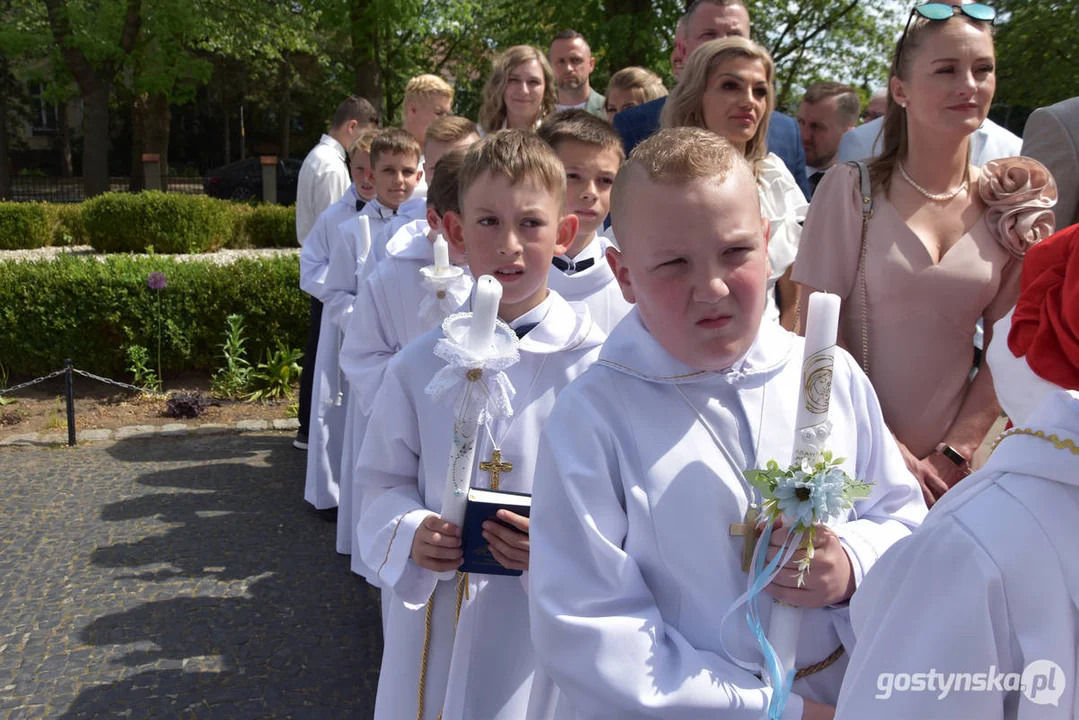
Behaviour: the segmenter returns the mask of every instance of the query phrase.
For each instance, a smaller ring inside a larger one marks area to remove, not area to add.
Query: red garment
[[[1030,248],[1024,259],[1021,282],[1021,293],[1013,314],[1007,346],[1016,357],[1026,357],[1027,363],[1036,375],[1065,389],[1079,390],[1079,224],[1062,230]]]

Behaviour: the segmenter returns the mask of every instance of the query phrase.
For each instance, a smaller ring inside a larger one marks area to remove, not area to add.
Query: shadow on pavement
[[[118,648],[113,662],[125,667],[119,680],[81,691],[63,717],[78,718],[122,714],[128,717],[297,718],[366,718],[371,716],[382,648],[377,593],[348,571],[348,559],[334,553],[334,525],[321,520],[302,500],[304,456],[291,447],[289,437],[249,436],[165,442],[130,441],[117,444],[108,452],[119,461],[178,465],[140,474],[136,482],[152,491],[106,504],[100,512],[104,523],[135,523],[141,531],[125,535],[125,541],[99,546],[91,553],[91,564],[118,572],[114,577],[147,601],[94,619],[80,631],[80,639],[90,646],[137,646]]]

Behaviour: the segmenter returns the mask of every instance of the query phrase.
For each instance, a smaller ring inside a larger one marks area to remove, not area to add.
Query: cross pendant
[[[754,551],[761,534],[757,527],[757,522],[759,515],[759,509],[752,504],[747,508],[744,523],[731,523],[729,532],[731,536],[743,536],[742,561],[742,571],[748,574],[751,570]]]
[[[489,472],[491,477],[490,482],[490,486],[492,490],[499,490],[500,476],[503,473],[508,473],[512,471],[513,467],[512,463],[508,462],[503,463],[500,450],[494,449],[492,452],[492,457],[490,461],[482,461],[479,465],[479,469],[485,472]]]

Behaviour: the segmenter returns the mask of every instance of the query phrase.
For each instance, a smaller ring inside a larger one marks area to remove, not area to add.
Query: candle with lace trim
[[[479,423],[477,419],[455,417],[445,485],[440,515],[442,519],[461,527],[464,520],[478,437]],[[476,296],[464,344],[469,353],[479,362],[492,351],[498,309],[502,293],[501,284],[491,276],[481,276],[476,283]],[[478,387],[484,371],[480,366],[467,372],[468,385]],[[473,391],[473,387],[466,387],[463,392],[467,394]]]
[[[792,466],[804,462],[814,465],[819,462],[831,430],[828,418],[832,381],[832,373],[839,319],[840,299],[837,295],[815,292],[809,299],[800,390],[797,410],[792,458]],[[776,602],[772,606],[767,636],[785,672],[795,669],[795,658],[803,609]],[[791,528],[795,522],[784,516],[784,527]]]

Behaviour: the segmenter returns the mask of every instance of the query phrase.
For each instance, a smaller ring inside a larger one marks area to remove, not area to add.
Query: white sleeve
[[[418,484],[420,449],[420,434],[414,402],[403,386],[397,372],[400,364],[392,364],[374,402],[374,416],[379,420],[369,423],[358,457],[355,476],[360,485],[363,499],[356,537],[363,562],[376,573],[383,587],[390,589],[408,606],[420,606],[427,602],[439,579],[434,572],[418,567],[410,558],[412,542],[419,526],[427,516],[437,514],[425,507]]]
[[[763,172],[759,189],[762,213],[769,220],[769,237],[768,252],[772,278],[780,278],[794,262],[797,254],[804,222],[808,211],[809,205],[791,173],[777,156],[769,155],[761,164],[766,168]]]
[[[365,415],[371,414],[376,396],[390,361],[403,345],[398,338],[388,311],[385,300],[387,287],[383,279],[384,270],[381,264],[362,284],[357,296],[355,317],[350,320],[341,351],[341,365],[359,403],[359,410]]]
[[[324,282],[323,314],[338,328],[343,332],[352,313],[356,293],[356,264],[351,239],[336,231],[331,243],[330,256]]]
[[[991,691],[944,691],[943,684],[958,673],[987,673],[991,667],[1006,673],[1014,666],[1008,639],[1012,633],[1000,571],[978,543],[953,522],[905,540],[882,559],[852,600],[851,607],[857,638],[841,690],[835,720],[887,720],[976,718],[990,720],[1004,718],[1005,693]]]
[[[634,556],[625,550],[628,525],[625,494],[640,495],[641,489],[623,487],[620,458],[606,420],[578,395],[561,396],[543,434],[533,490],[530,571],[530,604],[531,632],[538,663],[559,687],[581,718],[696,720],[706,717],[759,720],[766,714],[771,692],[760,680],[714,653],[693,647],[678,631],[666,625]],[[801,718],[803,703],[801,697],[792,694],[782,718]]]
[[[330,251],[328,241],[328,231],[325,215],[321,213],[303,243],[300,258],[300,289],[323,302],[326,292],[325,284],[330,260]]]

